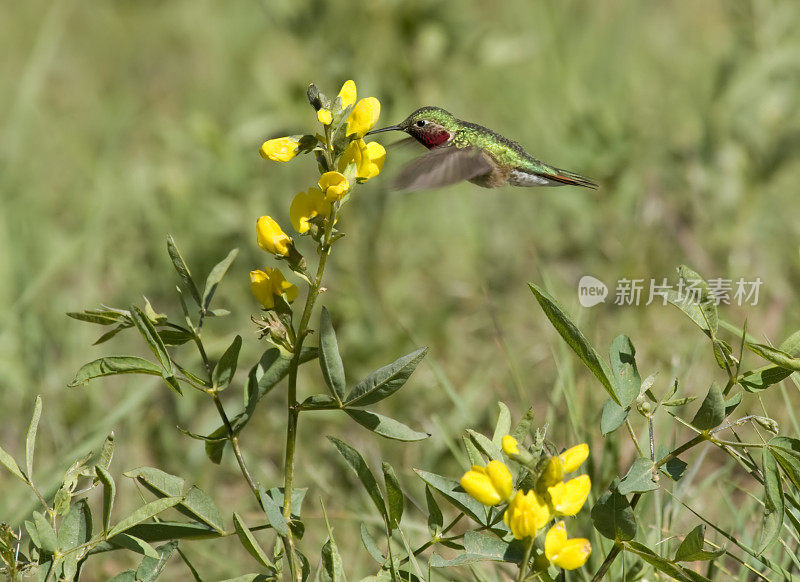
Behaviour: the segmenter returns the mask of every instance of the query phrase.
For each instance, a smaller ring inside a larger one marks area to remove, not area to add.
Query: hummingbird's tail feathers
[[[572,185],[594,189],[598,189],[598,184],[586,177],[569,171],[557,168],[552,168],[552,172],[541,173],[540,176],[549,180],[565,185]]]

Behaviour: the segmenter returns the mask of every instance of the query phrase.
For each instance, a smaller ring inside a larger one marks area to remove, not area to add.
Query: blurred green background
[[[412,497],[423,500],[412,466],[458,476],[465,460],[452,456],[464,427],[488,431],[502,399],[518,418],[530,404],[558,447],[588,438],[598,461],[603,446],[597,426],[604,394],[592,376],[567,353],[526,287],[528,280],[547,284],[602,352],[617,333],[631,335],[643,377],[658,370],[660,392],[678,375],[687,394],[704,394],[712,380],[721,380],[704,339],[674,307],[613,305],[613,288],[618,278],[674,278],[674,267],[684,262],[708,277],[763,279],[758,306],[723,307],[722,317],[776,343],[797,329],[800,150],[800,4],[765,0],[644,3],[632,1],[486,2],[267,0],[259,2],[30,0],[6,4],[0,22],[0,393],[0,443],[19,457],[35,394],[45,397],[35,477],[45,489],[53,487],[65,468],[114,429],[118,444],[114,475],[144,463],[194,480],[212,494],[224,512],[253,515],[253,506],[230,455],[220,470],[207,461],[201,444],[178,433],[176,424],[200,433],[217,427],[216,411],[196,393],[177,399],[157,382],[139,376],[66,390],[75,371],[86,361],[114,353],[146,354],[132,333],[93,347],[102,330],[69,319],[63,314],[104,304],[124,307],[146,295],[160,312],[179,313],[164,235],[172,233],[194,273],[201,277],[234,246],[242,250],[216,300],[233,315],[207,323],[206,335],[219,356],[237,330],[245,335],[240,375],[263,350],[249,317],[258,311],[248,289],[247,271],[273,263],[255,244],[255,217],[270,213],[287,226],[291,196],[316,181],[314,159],[303,156],[286,165],[261,160],[257,149],[265,138],[317,130],[304,93],[310,81],[332,96],[348,77],[383,104],[381,123],[396,123],[422,104],[438,105],[517,140],[538,158],[597,179],[598,192],[572,188],[483,190],[468,183],[434,192],[387,194],[387,177],[416,152],[391,148],[383,175],[358,190],[340,226],[348,234],[331,258],[325,303],[333,315],[350,380],[423,344],[432,352],[404,390],[380,410],[434,435],[423,445],[383,441],[335,415],[301,418],[298,485],[311,486],[305,509],[312,533],[302,542],[312,556],[323,540],[318,498],[323,497],[354,572],[366,575],[372,566],[357,545],[359,520],[376,518],[323,434],[334,434],[355,445],[371,460],[391,459]],[[242,436],[256,478],[272,487],[280,481],[284,406],[277,390]],[[240,547],[232,560],[218,541],[181,545],[213,580],[256,569]],[[17,524],[34,505],[30,493],[1,473],[0,518]],[[607,303],[588,309],[577,305],[577,280],[590,273],[612,287]],[[122,570],[128,558],[109,554],[86,577],[96,581]],[[240,405],[239,382],[224,396],[231,412]],[[409,510],[410,535],[425,532],[418,513]],[[775,392],[776,405],[798,403],[793,386],[784,400]],[[171,579],[184,579],[188,571],[176,563]],[[138,503],[132,485],[119,498]],[[620,468],[630,461],[630,449],[621,448]],[[708,498],[703,507],[713,514],[717,500]],[[309,373],[306,394],[319,376]]]

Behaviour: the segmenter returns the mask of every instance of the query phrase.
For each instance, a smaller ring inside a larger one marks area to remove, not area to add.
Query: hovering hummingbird
[[[482,187],[492,188],[508,184],[521,187],[575,185],[590,188],[597,188],[597,184],[586,177],[546,164],[527,153],[519,144],[504,137],[485,127],[458,119],[449,112],[437,107],[427,106],[415,111],[399,124],[371,131],[366,135],[389,131],[403,131],[429,149],[429,152],[406,165],[395,180],[395,187],[404,190],[416,190],[441,187],[467,180]]]

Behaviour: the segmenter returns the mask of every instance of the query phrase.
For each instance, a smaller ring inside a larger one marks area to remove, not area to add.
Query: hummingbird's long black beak
[[[385,132],[389,131],[402,130],[403,128],[399,125],[394,125],[375,130],[370,131],[365,135],[368,135]]]

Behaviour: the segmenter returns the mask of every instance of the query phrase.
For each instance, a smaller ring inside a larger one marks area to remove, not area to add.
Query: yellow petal
[[[347,119],[347,135],[355,134],[359,138],[363,137],[368,131],[372,129],[377,122],[380,114],[380,103],[375,97],[370,97],[359,100],[351,112]]]
[[[475,467],[466,473],[462,477],[460,481],[461,486],[468,494],[481,503],[488,506],[496,505],[502,501],[501,497],[494,487],[488,475],[482,467]]]
[[[357,90],[354,81],[348,79],[343,85],[339,93],[342,101],[342,108],[348,107],[352,105],[356,102],[357,96]]]
[[[276,255],[287,256],[293,241],[283,232],[280,226],[271,216],[261,216],[257,222],[257,240],[260,247],[266,251]]]
[[[367,180],[378,175],[382,169],[386,158],[386,150],[382,145],[376,142],[370,142],[367,146],[362,158],[366,160],[366,163],[363,162],[357,173],[357,177],[363,180]]]
[[[518,491],[511,501],[504,514],[504,521],[516,539],[523,539],[527,537],[534,537],[537,533],[551,518],[551,514],[547,504],[532,490],[525,493]]]
[[[298,294],[298,290],[296,286],[288,282],[279,268],[268,269],[273,295],[284,295],[288,303],[294,302]]]
[[[506,500],[511,496],[513,489],[513,478],[511,473],[506,465],[499,461],[493,460],[486,466],[486,472],[494,488],[500,496],[502,500]]]
[[[250,282],[251,292],[259,303],[266,309],[272,309],[274,306],[274,296],[272,292],[272,285],[267,273],[261,270],[255,270],[250,272]]]
[[[294,198],[290,207],[290,219],[295,230],[302,234],[308,231],[310,227],[308,221],[312,218],[318,215],[329,216],[331,211],[331,204],[326,201],[322,191],[312,186],[307,192],[300,192]]]
[[[509,456],[514,455],[519,455],[519,450],[517,440],[513,436],[509,435],[505,435],[502,440],[502,448],[505,454]]]
[[[332,120],[332,114],[330,110],[322,108],[317,111],[317,117],[319,122],[326,126],[331,124]]]
[[[562,515],[569,516],[577,514],[580,510],[588,497],[591,487],[590,479],[588,475],[582,475],[566,482],[562,482],[548,488],[553,508],[557,515]]]
[[[287,162],[297,155],[299,151],[299,146],[300,136],[290,136],[268,140],[263,143],[260,149],[260,154],[263,158],[281,162]]]
[[[588,444],[582,443],[568,449],[559,455],[563,465],[564,472],[569,473],[577,470],[580,466],[589,456],[589,449]]]
[[[587,539],[581,538],[568,539],[564,522],[560,521],[551,528],[548,532],[545,539],[545,555],[550,562],[556,566],[568,570],[572,570],[583,566],[591,553],[591,544]]]
[[[328,202],[334,202],[342,199],[349,190],[350,187],[348,181],[342,173],[334,171],[330,171],[323,174],[319,180],[318,184]]]

